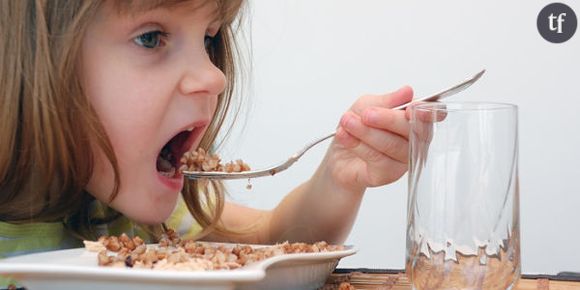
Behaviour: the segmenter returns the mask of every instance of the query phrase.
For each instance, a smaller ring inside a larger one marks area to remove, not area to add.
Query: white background
[[[536,30],[536,17],[547,1],[425,1],[413,0],[379,1],[296,0],[290,1],[252,0],[246,13],[247,52],[251,63],[244,75],[249,77],[244,90],[244,110],[229,140],[220,152],[223,159],[242,158],[255,168],[268,166],[283,160],[313,139],[333,131],[341,115],[361,94],[393,91],[405,84],[413,86],[416,96],[426,96],[465,78],[485,67],[487,74],[466,92],[454,97],[455,100],[508,102],[518,104],[520,111],[520,175],[522,255],[524,273],[556,273],[560,271],[580,271],[580,166],[580,113],[580,32],[564,44],[550,44]],[[404,268],[407,175],[394,184],[368,190],[356,222],[347,243],[357,245],[359,253],[342,261],[339,267]],[[308,154],[288,171],[274,177],[253,180],[253,190],[246,190],[244,182],[229,184],[232,199],[252,207],[272,209],[292,188],[310,176],[325,153],[326,143]],[[580,1],[566,1],[576,12],[580,14]]]

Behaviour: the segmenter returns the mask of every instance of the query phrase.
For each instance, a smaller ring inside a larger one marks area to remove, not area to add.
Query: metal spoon
[[[274,175],[279,172],[286,170],[300,158],[310,149],[321,142],[334,136],[336,133],[334,132],[312,142],[293,155],[287,160],[277,165],[265,169],[240,172],[233,172],[229,173],[225,172],[213,171],[204,172],[200,171],[182,171],[183,176],[192,179],[246,179]],[[445,98],[463,91],[474,83],[485,73],[485,69],[460,83],[449,88],[427,97],[420,98],[394,108],[396,110],[403,109],[412,104],[418,102],[434,101]]]

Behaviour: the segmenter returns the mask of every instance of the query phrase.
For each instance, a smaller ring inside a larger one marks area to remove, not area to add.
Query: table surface
[[[337,269],[328,279],[324,287],[319,290],[328,290],[339,289],[339,285],[344,282],[348,282],[356,289],[381,289],[406,290],[411,289],[408,279],[402,270],[388,270],[366,269]],[[580,289],[580,273],[560,273],[557,275],[522,275],[514,290],[563,290]]]

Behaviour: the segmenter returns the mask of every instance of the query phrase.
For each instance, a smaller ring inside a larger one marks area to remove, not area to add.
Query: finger
[[[408,168],[408,162],[401,162],[383,154],[361,142],[360,144],[351,150],[354,154],[356,156],[367,163],[367,180],[364,181],[371,186],[376,186],[383,185],[386,180],[397,180]],[[388,170],[384,169],[388,168]]]
[[[361,97],[352,107],[352,111],[358,114],[361,114],[363,110],[369,107],[374,107],[393,108],[411,101],[413,97],[413,92],[412,88],[408,86],[405,86],[394,92],[382,95],[369,95]]]
[[[349,112],[345,114],[341,120],[341,127],[347,132],[371,148],[400,162],[407,162],[408,158],[408,140],[396,134],[385,130],[373,128],[365,125],[358,116]]]
[[[345,148],[349,149],[352,148],[356,147],[360,142],[360,140],[359,140],[348,133],[344,128],[340,127],[339,126],[336,132],[335,139],[335,140]]]
[[[405,111],[395,110],[377,107],[372,107],[365,110],[362,114],[362,120],[365,125],[369,126],[374,128],[381,129],[393,132],[407,139],[409,134],[410,126],[409,122],[405,115]]]

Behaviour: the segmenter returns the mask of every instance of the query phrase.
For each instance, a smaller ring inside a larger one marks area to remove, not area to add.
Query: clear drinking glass
[[[509,104],[489,103],[422,103],[411,108],[410,158],[406,260],[406,271],[414,289],[511,289],[518,280],[520,273],[519,197],[518,178],[518,139],[517,106]]]

